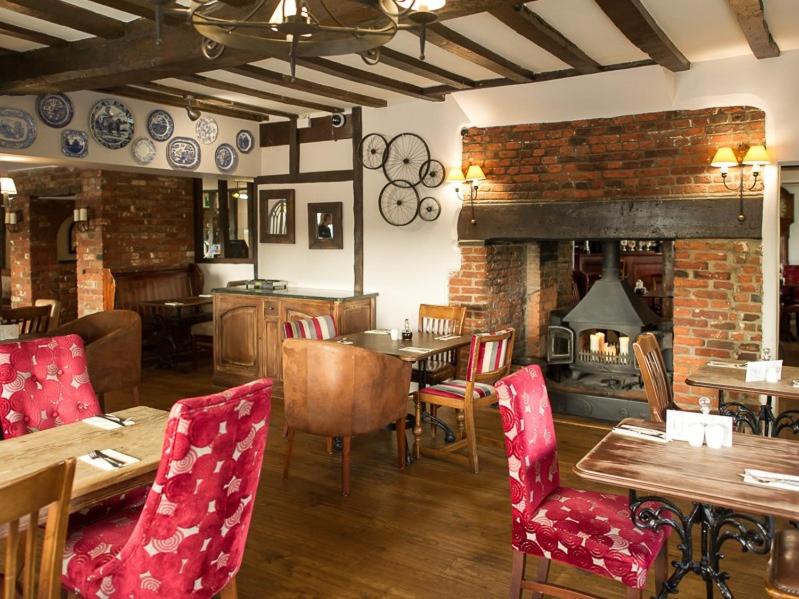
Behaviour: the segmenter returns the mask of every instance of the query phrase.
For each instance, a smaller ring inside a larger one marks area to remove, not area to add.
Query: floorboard
[[[242,599],[271,598],[502,598],[507,596],[510,567],[510,510],[506,460],[500,448],[480,447],[480,475],[473,475],[456,465],[425,457],[402,472],[396,466],[396,443],[391,433],[381,431],[352,440],[352,492],[347,499],[339,493],[340,454],[327,455],[323,438],[297,433],[290,479],[281,480],[284,441],[282,437],[283,410],[277,387],[267,451],[245,558],[239,577],[239,595]],[[210,367],[186,374],[162,370],[145,372],[141,390],[142,403],[167,410],[177,399],[218,391],[210,380]],[[601,489],[574,476],[572,466],[608,431],[605,425],[559,417],[556,422],[562,485]],[[724,562],[732,575],[730,586],[738,599],[764,599],[763,580],[767,557],[741,553],[739,547],[729,544]],[[551,571],[551,580],[608,598],[624,596],[620,585],[555,563]],[[489,409],[481,413],[478,428],[483,437],[501,439],[501,427],[495,411]],[[705,597],[704,585],[690,574],[679,590],[682,599]],[[676,543],[672,535],[670,556],[677,557]],[[624,494],[626,489],[602,489]]]

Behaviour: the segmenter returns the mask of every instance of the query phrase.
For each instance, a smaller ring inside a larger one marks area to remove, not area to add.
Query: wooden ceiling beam
[[[652,58],[655,62],[672,71],[681,71],[690,69],[690,63],[687,59],[659,26],[643,5],[641,0],[594,0],[613,22],[616,26],[629,40]]]
[[[763,0],[728,0],[730,7],[735,15],[753,53],[759,59],[770,58],[780,56],[780,49],[772,36],[767,22],[765,18]]]
[[[197,75],[180,76],[176,78],[183,81],[226,91],[258,98],[269,101],[307,108],[314,110],[333,113],[338,112],[343,112],[342,107],[319,103],[307,100],[280,95],[224,81],[212,79],[208,77]]]
[[[118,38],[125,34],[125,24],[118,20],[101,15],[91,10],[82,8],[59,0],[0,0],[0,8],[10,10],[25,15],[61,25],[107,39]]]
[[[480,66],[518,83],[531,82],[534,78],[534,74],[528,70],[510,61],[440,23],[433,23],[427,27],[426,37],[427,41],[457,56]]]
[[[491,14],[507,26],[565,63],[570,65],[582,74],[593,73],[601,71],[601,65],[595,61],[538,15],[533,12],[523,4],[515,6],[506,6],[492,10]]]
[[[120,86],[99,90],[99,91],[118,96],[142,100],[158,104],[173,106],[183,108],[187,106],[186,100],[169,94],[160,93],[131,86]],[[206,104],[198,100],[197,105],[201,111],[235,118],[239,118],[259,122],[268,120],[270,116],[260,113],[253,113],[241,110],[238,110],[234,107],[228,107]]]
[[[323,58],[297,58],[297,64],[303,67],[311,69],[353,82],[369,86],[381,88],[392,92],[430,101],[443,101],[443,95],[428,96],[424,88],[355,68]],[[451,87],[447,90],[453,91]]]
[[[285,87],[323,97],[340,100],[349,104],[374,107],[387,107],[387,100],[347,91],[340,88],[325,85],[298,78],[293,79],[288,75],[252,65],[245,64],[239,66],[229,67],[226,71],[234,74],[254,79],[266,83]]]
[[[31,42],[48,46],[65,46],[68,42],[64,39],[49,35],[33,30],[7,23],[0,22],[0,34]]]
[[[426,62],[396,51],[384,46],[380,50],[380,63],[432,80],[459,90],[474,88],[476,83],[472,80]]]

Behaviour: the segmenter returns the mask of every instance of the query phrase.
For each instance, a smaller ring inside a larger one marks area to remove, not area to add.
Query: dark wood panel
[[[353,170],[324,171],[264,176],[260,176],[255,179],[256,185],[271,184],[304,183],[332,182],[349,181],[353,179]]]
[[[460,240],[537,240],[610,239],[743,238],[761,238],[763,198],[748,198],[744,200],[745,221],[741,223],[737,221],[738,198],[688,200],[664,199],[561,202],[479,202],[475,204],[475,224],[470,223],[470,208],[466,204],[459,215],[458,236]]]
[[[431,63],[406,55],[386,47],[382,47],[380,51],[380,62],[382,63],[419,76],[424,77],[456,89],[467,89],[475,87],[476,83],[472,80],[431,64]]]
[[[758,59],[780,56],[780,50],[771,33],[764,13],[763,0],[728,0],[730,7],[735,15],[753,53]]]
[[[339,128],[332,127],[331,116],[311,118],[311,126],[298,129],[300,143],[306,143],[328,141],[335,141],[352,138],[353,132],[351,115],[347,115],[345,124]],[[292,125],[290,121],[282,121],[274,123],[262,124],[260,128],[260,147],[267,147],[289,145]]]
[[[363,168],[358,150],[362,136],[362,108],[353,108],[352,117],[353,134],[352,147],[353,185],[353,214],[354,236],[354,287],[355,293],[363,293],[364,285],[364,207],[364,196]]]

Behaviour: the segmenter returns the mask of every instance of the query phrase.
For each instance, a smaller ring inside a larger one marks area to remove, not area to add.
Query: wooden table
[[[78,459],[71,495],[70,512],[75,512],[136,487],[152,482],[161,458],[163,437],[168,415],[165,411],[139,406],[114,413],[120,417],[133,419],[136,424],[111,430],[105,430],[80,422],[32,433],[0,442],[0,481],[9,481],[35,472],[62,459],[85,455],[93,450],[110,448],[138,458],[139,462],[106,472]]]
[[[189,296],[179,298],[159,300],[152,300],[140,302],[142,305],[161,312],[174,312],[177,318],[181,318],[183,308],[198,308],[205,305],[209,305],[213,304],[213,298],[210,296]]]
[[[166,344],[168,349],[158,352],[158,361],[170,368],[174,368],[176,359],[192,355],[195,349],[192,340],[190,328],[193,324],[212,320],[212,313],[200,311],[200,307],[213,304],[213,298],[209,296],[188,296],[179,298],[142,301],[140,305],[149,309],[153,320],[161,330],[159,336]],[[183,314],[186,309],[192,310],[189,314]]]
[[[781,379],[778,383],[758,382],[746,382],[746,369],[709,365],[705,364],[686,378],[686,383],[692,386],[716,389],[719,393],[719,413],[733,417],[736,425],[743,424],[753,432],[776,437],[785,429],[791,430],[795,433],[799,433],[799,410],[786,410],[775,417],[773,410],[773,397],[799,399],[799,388],[793,386],[791,381],[799,378],[799,367],[783,366]],[[759,412],[755,414],[746,404],[739,402],[725,402],[726,391],[740,392],[767,396],[766,402],[761,404]]]
[[[728,576],[720,567],[722,545],[730,539],[752,553],[765,554],[770,551],[774,530],[774,517],[799,520],[799,492],[771,488],[743,483],[744,468],[755,468],[799,476],[799,444],[792,440],[774,439],[735,433],[732,447],[719,449],[693,448],[685,442],[675,441],[661,443],[624,436],[610,432],[573,468],[577,475],[594,482],[630,489],[630,506],[634,523],[639,527],[656,530],[663,526],[672,527],[680,537],[681,559],[674,562],[675,568],[658,598],[664,599],[668,593],[674,593],[686,573],[693,572],[706,580],[708,598],[712,597],[714,584],[725,598],[734,597],[726,582]],[[666,426],[629,418],[623,422],[663,431]],[[689,502],[694,506],[688,514],[683,513],[673,501],[662,496]],[[701,547],[695,547],[692,538],[693,526],[700,527]],[[639,498],[637,491],[651,494]],[[764,466],[764,456],[769,459]]]

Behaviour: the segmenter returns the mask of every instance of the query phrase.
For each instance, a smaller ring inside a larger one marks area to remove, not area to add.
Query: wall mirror
[[[270,243],[291,244],[295,243],[295,193],[293,189],[286,189],[282,190],[262,190],[259,194],[259,237],[261,243]]]
[[[342,214],[343,202],[331,202],[329,203],[308,203],[308,236],[310,249],[343,249]]]
[[[253,182],[239,181],[229,182],[223,179],[216,181],[216,188],[203,188],[203,180],[195,179],[195,253],[198,262],[255,263],[255,238],[256,222],[254,192]]]

